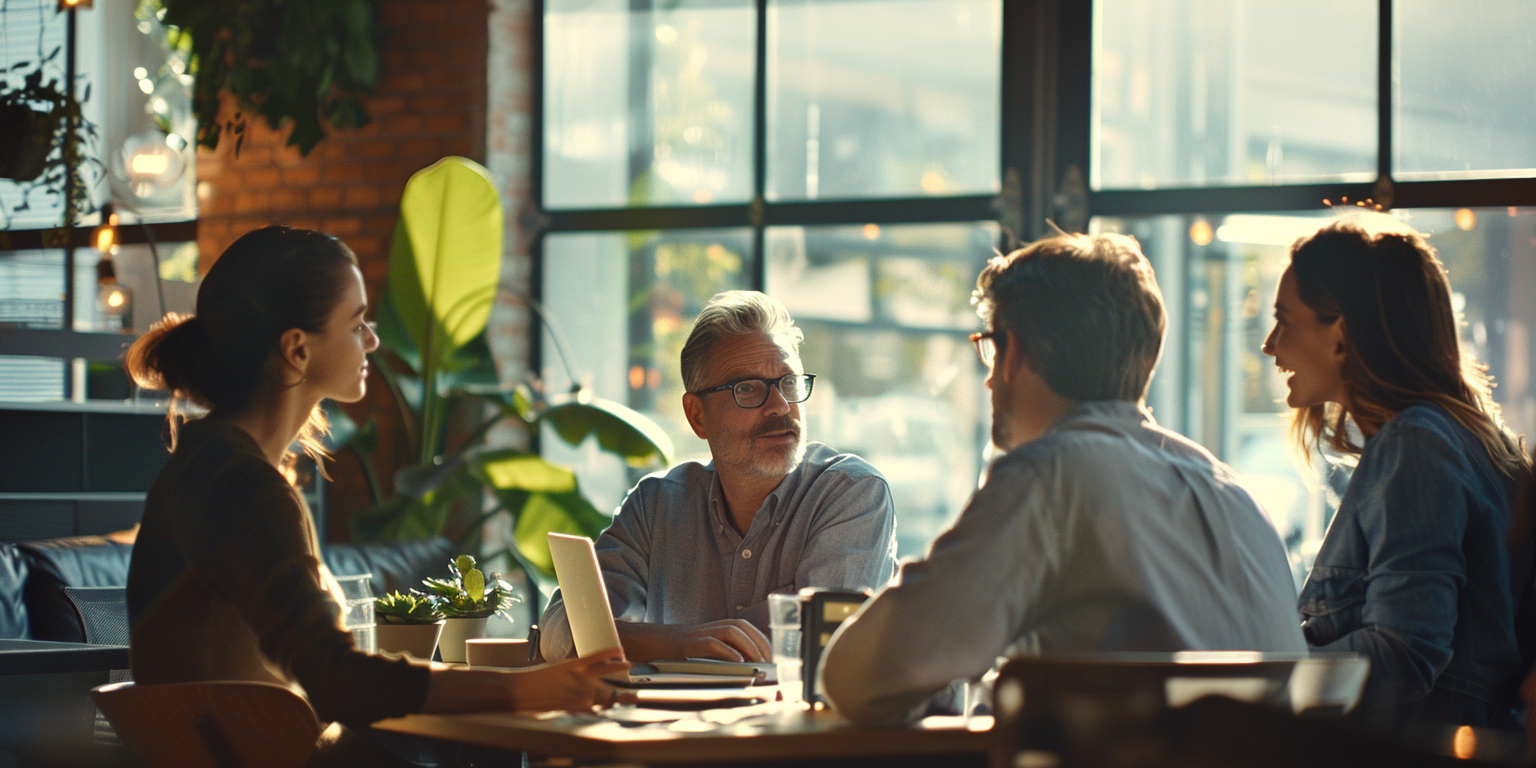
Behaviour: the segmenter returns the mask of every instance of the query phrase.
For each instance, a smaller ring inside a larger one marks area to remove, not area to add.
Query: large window
[[[806,411],[808,437],[865,456],[892,481],[902,554],[917,554],[957,511],[976,482],[988,416],[980,368],[964,336],[977,324],[968,299],[977,271],[999,242],[990,201],[1001,187],[999,157],[1002,1],[996,0],[813,0],[644,2],[553,0],[545,5],[541,155],[536,188],[551,225],[541,244],[543,302],[569,343],[570,371],[560,359],[552,331],[544,331],[539,362],[546,386],[557,391],[572,377],[661,421],[678,447],[677,459],[709,459],[708,446],[691,433],[681,413],[678,354],[698,312],[714,292],[734,288],[760,288],[784,301],[806,333],[802,359],[821,378]],[[546,438],[545,452],[581,468],[586,488],[612,509],[638,473],[588,447],[575,450]]]
[[[1290,454],[1283,383],[1258,347],[1272,324],[1271,305],[1288,246],[1333,214],[1324,204],[1373,199],[1430,236],[1449,272],[1466,345],[1491,369],[1506,419],[1522,434],[1536,431],[1529,367],[1536,349],[1530,336],[1531,311],[1516,298],[1536,290],[1536,186],[1531,185],[1536,104],[1514,95],[1536,86],[1536,7],[1493,1],[1462,3],[1427,0],[1267,3],[1232,0],[1100,0],[1096,8],[1092,76],[1090,227],[1134,234],[1154,261],[1171,310],[1169,344],[1149,398],[1159,419],[1209,447],[1237,469],[1286,539],[1299,577],[1311,563],[1345,478],[1322,457],[1299,469]]]
[[[1536,82],[1536,8],[1494,0],[1195,0],[1009,0],[683,0],[676,2],[550,0],[545,4],[538,193],[549,224],[540,253],[543,296],[576,351],[576,376],[664,422],[687,459],[708,456],[678,415],[677,347],[703,301],[725,287],[758,287],[784,300],[806,331],[805,363],[823,377],[807,410],[811,437],[865,456],[892,480],[903,555],[919,554],[974,489],[990,418],[981,369],[963,338],[977,324],[967,294],[988,255],[1061,226],[1135,234],[1155,265],[1171,314],[1167,345],[1148,400],[1160,422],[1199,441],[1235,466],[1268,510],[1301,573],[1325,530],[1340,480],[1324,461],[1299,469],[1286,444],[1283,384],[1259,349],[1288,244],[1332,215],[1323,202],[1372,198],[1428,232],[1450,270],[1467,342],[1494,373],[1507,418],[1522,432],[1536,431],[1536,392],[1531,381],[1536,313],[1514,298],[1536,290],[1535,102],[1522,97]],[[633,471],[546,439],[545,449],[582,463],[613,504],[635,478]],[[545,333],[539,363],[552,388],[567,377]]]
[[[0,78],[11,88],[40,68],[44,82],[65,82],[73,56],[74,91],[95,134],[84,150],[89,160],[81,170],[90,192],[90,205],[75,224],[91,227],[101,219],[93,208],[112,202],[119,215],[123,243],[114,260],[121,292],[104,294],[98,287],[97,263],[101,256],[96,250],[47,248],[39,232],[61,226],[65,213],[62,196],[46,184],[0,179],[0,318],[0,332],[13,338],[33,329],[115,333],[125,329],[143,330],[167,311],[190,311],[197,277],[195,226],[169,226],[158,230],[159,273],[147,242],[152,239],[147,222],[188,222],[196,219],[194,124],[190,94],[192,79],[187,54],[170,45],[155,4],[117,0],[74,11],[75,45],[69,48],[70,15],[50,0],[0,2]],[[95,344],[96,359],[0,354],[0,401],[125,400],[134,394],[110,344]]]

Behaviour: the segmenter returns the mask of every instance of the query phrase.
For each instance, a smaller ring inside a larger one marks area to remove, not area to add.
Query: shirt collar
[[[1120,400],[1102,400],[1079,403],[1060,416],[1047,430],[1047,433],[1082,427],[1084,422],[1128,421],[1140,424],[1156,425],[1151,412],[1140,401]]]
[[[779,484],[765,499],[762,505],[757,511],[758,516],[766,513],[770,522],[775,526],[782,522],[784,512],[788,507],[787,500],[792,488],[796,486],[806,470],[807,460],[803,458],[798,466],[781,480]],[[711,476],[708,500],[709,512],[718,531],[731,524],[726,514],[723,488],[713,461],[707,465]],[[749,532],[741,532],[744,537]]]

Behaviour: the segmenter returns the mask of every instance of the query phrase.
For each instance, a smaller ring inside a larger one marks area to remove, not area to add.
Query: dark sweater
[[[418,711],[425,701],[429,677],[427,667],[358,652],[339,622],[340,607],[322,586],[317,535],[303,499],[264,457],[250,434],[232,424],[204,419],[185,424],[176,449],[150,488],[129,572],[127,598],[131,626],[131,664],[136,683],[145,684],[222,680],[269,682],[292,687],[307,697],[321,720],[357,725]]]

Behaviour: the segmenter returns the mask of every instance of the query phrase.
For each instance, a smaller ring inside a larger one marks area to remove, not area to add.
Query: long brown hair
[[[1461,346],[1447,272],[1422,234],[1384,214],[1361,213],[1340,219],[1297,241],[1291,248],[1291,268],[1302,300],[1325,324],[1343,318],[1345,353],[1342,371],[1349,411],[1333,403],[1295,410],[1291,432],[1307,455],[1322,443],[1345,455],[1359,455],[1363,449],[1347,431],[1347,418],[1352,419],[1365,435],[1373,434],[1401,411],[1417,403],[1436,403],[1478,438],[1496,467],[1510,478],[1521,478],[1531,470],[1523,439],[1509,430],[1492,395],[1493,382],[1485,366]]]
[[[168,419],[172,451],[176,446],[177,427],[186,417],[185,401],[212,414],[236,415],[250,407],[270,377],[269,367],[284,332],[295,327],[315,334],[321,331],[339,299],[357,259],[348,247],[332,236],[316,231],[270,226],[245,234],[228,247],[206,275],[198,291],[195,316],[169,313],[133,344],[126,357],[129,374],[143,388],[170,391],[173,397]],[[317,404],[297,437],[303,451],[317,462],[328,455],[320,440],[330,429],[323,411]],[[290,453],[283,462],[286,469],[295,457]]]

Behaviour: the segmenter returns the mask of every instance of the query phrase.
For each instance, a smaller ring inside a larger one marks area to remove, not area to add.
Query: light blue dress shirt
[[[1237,650],[1302,653],[1307,651],[1294,607],[1296,594],[1286,554],[1275,529],[1229,468],[1195,443],[1161,427],[1134,401],[1081,403],[1058,420],[1045,435],[998,458],[953,527],[936,540],[924,560],[903,565],[899,578],[835,634],[821,670],[826,691],[842,715],[862,724],[892,724],[918,715],[930,697],[957,679],[977,679],[1009,652]]]
[[[895,568],[895,515],[888,484],[880,473],[856,455],[839,453],[822,443],[809,443],[803,460],[764,501],[744,536],[731,525],[713,463],[688,462],[642,479],[625,499],[610,528],[599,537],[595,547],[616,620],[663,624],[695,624],[731,618],[743,618],[768,633],[767,596],[772,593],[792,593],[809,586],[853,590],[882,587]],[[575,653],[563,602],[558,590],[542,616],[541,649],[546,660],[565,659]]]

